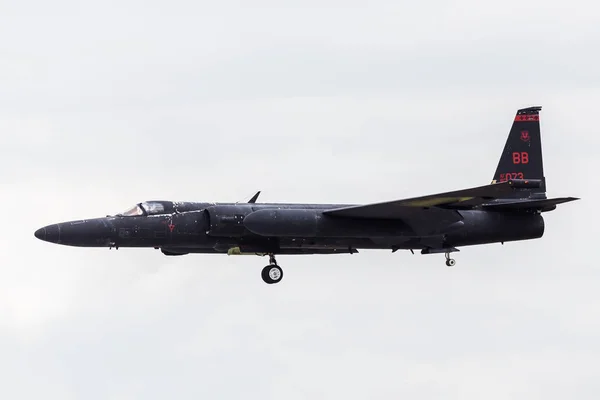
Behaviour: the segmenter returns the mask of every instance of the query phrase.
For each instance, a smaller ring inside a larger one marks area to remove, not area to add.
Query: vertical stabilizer
[[[526,197],[545,198],[546,187],[543,166],[541,140],[540,118],[539,113],[542,106],[536,106],[518,110],[515,117],[497,168],[493,178],[493,182],[500,182],[512,179],[542,179],[542,184],[540,188],[530,189],[515,192],[514,197]]]

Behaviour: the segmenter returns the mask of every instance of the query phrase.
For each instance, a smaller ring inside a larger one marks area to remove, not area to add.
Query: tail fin
[[[524,197],[539,198],[545,199],[546,186],[543,168],[540,122],[539,113],[542,106],[536,106],[518,110],[513,123],[492,182],[500,182],[512,179],[540,179],[542,182],[541,186],[537,188],[520,190],[515,192],[513,197],[524,198]]]

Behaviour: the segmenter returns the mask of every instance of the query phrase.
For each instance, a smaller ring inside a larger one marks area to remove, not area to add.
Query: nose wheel
[[[446,266],[451,267],[455,265],[456,263],[456,261],[454,259],[450,258],[450,253],[445,253],[446,261]]]
[[[271,254],[269,257],[269,265],[263,268],[261,275],[264,282],[268,284],[272,284],[280,282],[283,277],[283,273],[282,269],[278,266],[274,255]]]

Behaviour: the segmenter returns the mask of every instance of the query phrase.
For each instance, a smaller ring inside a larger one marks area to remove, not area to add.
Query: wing
[[[462,216],[456,209],[468,209],[488,202],[492,200],[504,197],[518,187],[529,184],[529,182],[515,180],[455,191],[394,201],[346,207],[324,211],[323,214],[333,217],[373,219],[399,219],[406,223],[417,236],[433,236],[443,234],[459,228],[463,225]]]
[[[493,200],[504,197],[514,190],[512,180],[488,185],[455,191],[412,198],[364,205],[352,206],[324,211],[323,214],[340,217],[386,219],[404,219],[408,216],[417,214],[419,210],[426,211],[425,215],[435,218],[445,215],[449,216],[458,214],[455,209],[462,208],[471,208]]]

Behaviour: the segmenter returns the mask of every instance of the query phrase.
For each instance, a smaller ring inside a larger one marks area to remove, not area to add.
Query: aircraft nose
[[[59,224],[52,224],[54,225],[49,225],[41,228],[35,231],[34,236],[39,239],[45,241],[55,243],[59,243],[60,239],[60,228]]]
[[[110,243],[114,242],[113,232],[114,234],[113,226],[109,224],[105,218],[90,219],[64,222],[46,226],[37,230],[34,234],[36,238],[48,242],[65,245],[91,247],[105,246]]]
[[[46,230],[44,227],[35,231],[34,236],[39,239],[41,240],[45,240],[46,236]]]

